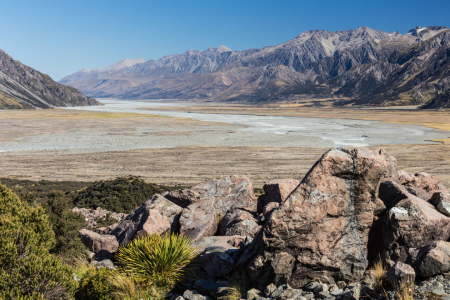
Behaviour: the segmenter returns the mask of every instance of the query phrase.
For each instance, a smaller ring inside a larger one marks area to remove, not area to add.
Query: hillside
[[[99,105],[100,103],[93,99],[86,96],[81,92],[75,88],[60,84],[52,80],[49,76],[42,73],[17,61],[0,49],[0,108],[12,109],[25,108],[48,108],[87,105]]]
[[[353,30],[343,31],[311,30],[303,33],[280,45],[234,52],[225,46],[210,48],[205,51],[187,51],[182,54],[165,56],[157,60],[125,60],[103,69],[83,69],[72,75],[63,78],[60,82],[77,88],[94,97],[111,97],[123,99],[206,99],[214,101],[240,101],[256,103],[284,100],[294,100],[308,98],[336,98],[347,101],[337,101],[333,104],[382,105],[402,104],[406,105],[423,104],[436,98],[445,84],[446,73],[427,72],[405,85],[391,76],[396,69],[399,73],[398,65],[412,60],[403,80],[407,80],[418,71],[414,66],[446,61],[445,43],[437,41],[446,35],[448,28],[439,26],[417,27],[404,36],[397,32],[388,33],[363,26]],[[366,91],[378,88],[381,78],[396,91],[388,94],[374,91],[377,101]],[[418,81],[430,82],[431,78],[439,77],[441,86],[434,87],[424,96],[423,91],[429,91],[429,87],[418,87]],[[373,81],[371,76],[361,76],[362,72],[372,72],[378,81]],[[427,61],[428,55],[433,53],[432,61]],[[419,53],[417,48],[428,46]]]

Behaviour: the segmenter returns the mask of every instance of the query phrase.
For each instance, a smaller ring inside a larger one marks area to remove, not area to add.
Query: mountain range
[[[124,60],[102,69],[83,69],[62,79],[60,83],[76,87],[91,97],[112,97],[122,99],[206,99],[213,101],[239,101],[257,103],[280,100],[315,99],[330,99],[333,105],[424,105],[428,108],[449,107],[449,69],[450,33],[447,27],[440,26],[416,27],[403,35],[398,32],[386,32],[362,26],[354,30],[342,31],[313,30],[305,32],[280,45],[232,52],[227,46],[212,47],[203,52],[190,50],[178,55],[168,55],[156,60]]]
[[[40,73],[40,72],[17,61],[0,49],[0,108],[14,109],[23,108],[49,108],[70,106],[91,105],[101,105],[96,100],[88,97],[75,88],[54,82],[48,75]]]

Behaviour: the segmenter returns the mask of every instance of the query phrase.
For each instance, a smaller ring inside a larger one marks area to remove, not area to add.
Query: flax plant
[[[195,268],[192,263],[196,256],[195,249],[192,245],[192,241],[188,236],[173,234],[158,234],[146,235],[136,238],[118,250],[116,257],[123,269],[134,277],[138,283],[149,285],[153,284],[160,287],[172,286],[178,282],[186,279],[187,275],[193,272]]]

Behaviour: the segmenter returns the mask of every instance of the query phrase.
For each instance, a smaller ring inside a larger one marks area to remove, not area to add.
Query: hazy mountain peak
[[[233,51],[224,45],[222,45],[217,48],[211,47],[210,47],[206,50],[204,51],[207,52],[215,52],[220,53]]]
[[[117,62],[113,64],[102,69],[100,70],[103,71],[115,71],[129,67],[130,67],[139,63],[142,63],[146,61],[146,60],[142,58],[140,59],[125,59]]]
[[[215,50],[220,53],[233,51],[227,47],[228,46],[222,45],[220,46]]]

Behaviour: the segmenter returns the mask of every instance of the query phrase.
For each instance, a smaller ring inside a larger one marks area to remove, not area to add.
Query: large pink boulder
[[[280,204],[285,201],[290,194],[300,183],[298,180],[292,179],[275,179],[266,183],[263,187],[265,194],[260,196],[258,199],[257,208],[258,212],[261,213],[266,205],[271,202],[275,202]]]
[[[183,209],[180,219],[180,233],[190,237],[191,239],[195,241],[203,237],[213,236],[217,232],[218,224],[217,217],[217,213],[215,207],[215,197],[209,197],[211,198],[206,198],[190,205]]]
[[[114,235],[107,235],[99,234],[95,232],[86,229],[82,229],[78,232],[82,241],[89,250],[95,253],[98,253],[103,251],[107,252],[111,254],[117,252],[119,245],[118,241]]]
[[[378,198],[377,191],[380,180],[385,177],[391,168],[388,156],[384,150],[374,151],[363,148],[350,151],[336,149],[326,152],[307,174],[300,184],[281,206],[273,211],[268,221],[240,260],[238,268],[245,268],[244,274],[253,285],[257,284],[266,285],[272,282],[277,285],[286,282],[294,288],[298,288],[316,278],[333,277],[338,280],[356,281],[362,277],[368,265],[367,252],[368,233],[373,220],[373,213]]]
[[[174,231],[178,231],[178,222],[180,214],[183,209],[165,198],[157,194],[155,194],[152,198],[148,199],[145,203],[128,215],[111,233],[116,236],[121,246],[125,244],[129,241],[138,236],[146,234],[161,233]]]
[[[418,276],[423,277],[428,277],[437,275],[445,273],[450,271],[450,243],[445,241],[436,241],[417,249],[413,250],[410,256],[410,263],[415,270]]]
[[[384,202],[385,208],[383,212],[379,215],[379,219],[375,222],[371,230],[370,247],[371,251],[371,260],[375,259],[381,255],[386,261],[397,262],[405,262],[409,255],[411,249],[422,247],[436,240],[447,240],[450,236],[450,218],[441,213],[430,203],[410,193],[406,186],[400,184],[395,181],[388,180],[381,183],[379,190],[379,197]]]
[[[168,193],[165,197],[174,203],[184,208],[205,198],[215,197],[215,208],[222,217],[230,210],[237,208],[251,208],[256,206],[256,199],[254,195],[253,186],[251,181],[248,177],[235,175],[233,176],[229,176],[219,179],[210,179],[193,186],[192,188],[185,190],[181,190]]]
[[[244,176],[229,176],[218,180],[214,179],[207,180],[194,186],[188,190],[182,190],[166,195],[166,198],[173,202],[184,206],[180,219],[180,233],[185,234],[195,240],[204,237],[216,235],[219,221],[228,213],[241,208],[252,211],[256,209],[256,200],[253,191],[253,187],[250,179]],[[236,234],[241,231],[235,231]]]
[[[172,191],[166,194],[164,197],[179,206],[183,208],[185,208],[191,204],[198,202],[203,194],[201,196],[198,191],[191,189],[181,189],[183,190],[178,190]]]
[[[407,172],[403,170],[399,170],[396,177],[395,175],[387,180],[397,183],[405,187],[408,192],[421,199],[428,201],[431,197],[433,193],[443,188],[443,186],[440,182],[439,178],[436,177],[424,172],[419,172],[414,174]]]

